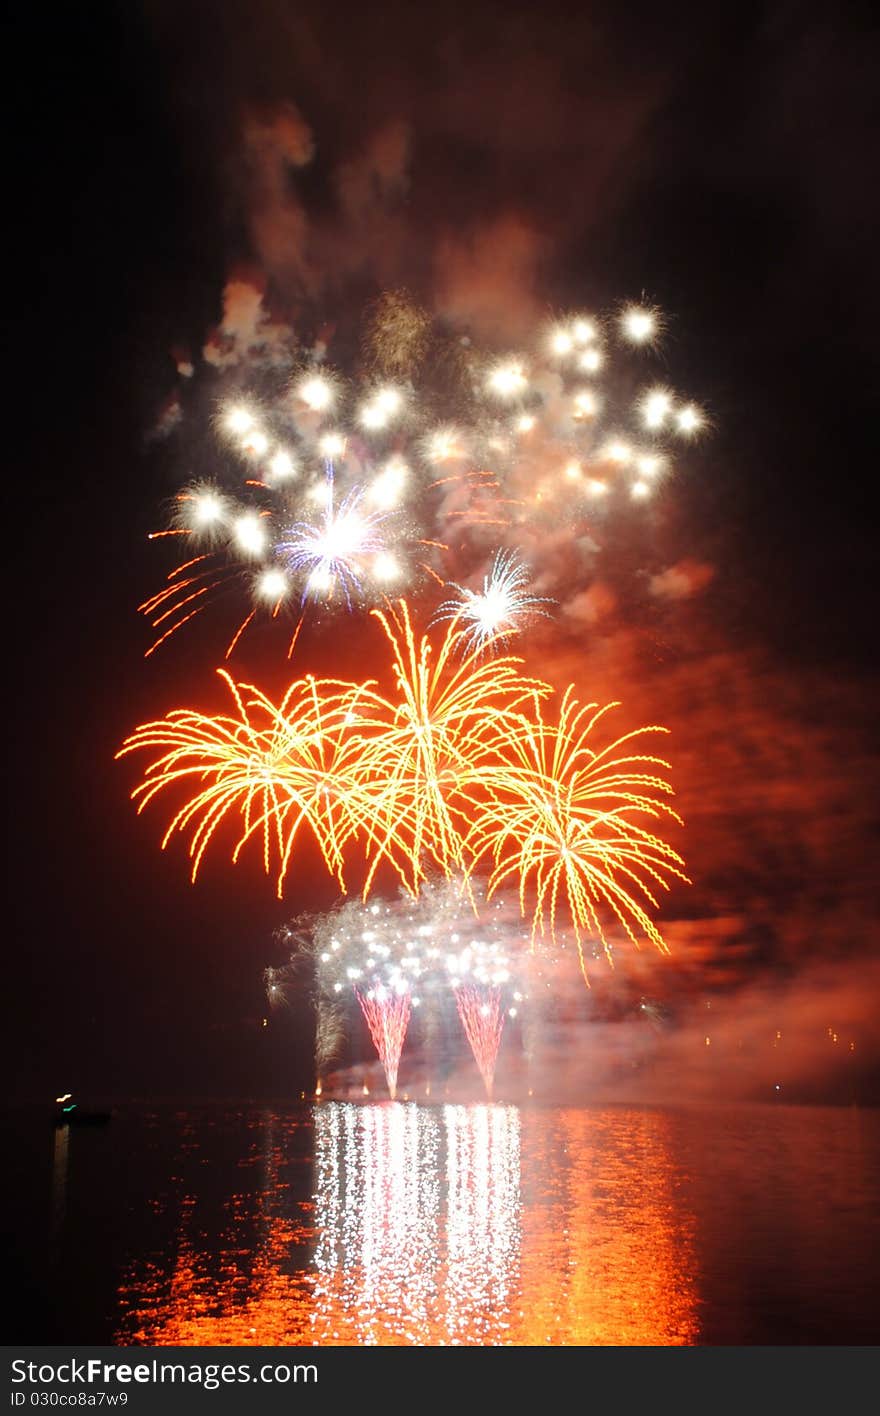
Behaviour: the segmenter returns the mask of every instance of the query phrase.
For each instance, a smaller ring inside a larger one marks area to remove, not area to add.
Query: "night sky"
[[[207,625],[145,661],[151,631],[136,609],[169,569],[148,538],[195,458],[191,429],[210,412],[211,383],[198,354],[221,318],[224,283],[236,272],[259,273],[268,306],[308,341],[332,326],[331,352],[355,350],[363,307],[385,288],[404,285],[451,326],[502,350],[554,310],[603,307],[644,295],[670,316],[666,351],[676,380],[711,410],[713,433],[687,459],[654,539],[631,550],[644,586],[675,566],[705,567],[685,593],[623,592],[607,579],[591,620],[556,637],[541,672],[577,676],[591,696],[610,695],[673,727],[693,888],[673,901],[667,919],[681,988],[740,990],[744,1009],[765,1009],[768,991],[786,984],[807,1010],[823,994],[867,1036],[878,998],[875,513],[877,281],[876,102],[879,45],[867,6],[793,4],[673,6],[462,5],[166,4],[19,7],[6,51],[13,167],[7,211],[16,247],[6,267],[13,307],[6,426],[14,433],[6,470],[12,526],[6,648],[10,778],[7,1083],[13,1097],[43,1099],[64,1088],[101,1096],[282,1095],[310,1082],[310,1011],[301,1005],[265,1030],[261,970],[280,958],[271,933],[295,910],[332,904],[331,885],[305,883],[280,906],[254,863],[231,869],[218,856],[192,889],[182,846],[159,853],[160,813],[137,819],[127,798],[136,772],[112,756],[135,723],[193,699],[220,702],[210,678],[228,637]],[[314,625],[303,638],[303,664],[362,673],[371,632],[339,644]],[[267,148],[281,121],[300,126],[304,160],[274,167]],[[285,672],[258,635],[239,666],[277,688]],[[158,436],[163,410],[180,397],[184,432]],[[191,388],[177,377],[178,357],[197,361]]]

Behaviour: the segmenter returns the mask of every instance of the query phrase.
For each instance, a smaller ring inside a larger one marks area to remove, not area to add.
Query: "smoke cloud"
[[[312,161],[314,146],[310,129],[292,103],[287,102],[258,115],[251,113],[244,120],[241,142],[244,162],[247,217],[256,254],[266,271],[279,277],[298,281],[307,289],[313,282],[307,252],[309,225],[307,214],[296,192],[294,174]]]
[[[264,281],[257,275],[230,279],[226,284],[223,293],[223,315],[220,325],[209,337],[202,351],[204,360],[219,370],[226,370],[241,365],[267,365],[286,367],[292,362],[295,340],[291,326],[272,318],[264,303]]]
[[[386,286],[408,286],[438,314],[473,328],[479,338],[517,339],[546,301],[546,263],[574,248],[620,203],[639,161],[638,146],[670,89],[677,52],[671,39],[656,35],[638,56],[628,55],[611,25],[561,13],[546,25],[508,5],[430,13],[403,4],[386,7],[381,37],[372,11],[347,13],[342,37],[338,13],[317,7],[234,0],[208,35],[164,0],[151,0],[152,20],[170,58],[168,102],[183,145],[213,166],[233,258],[259,261],[279,308],[297,313],[343,298],[357,302]]]
[[[540,263],[546,244],[522,218],[512,215],[499,217],[466,235],[448,234],[440,239],[436,248],[434,292],[437,310],[453,324],[467,327],[479,338],[488,342],[528,337],[543,308],[538,297]]]
[[[712,580],[715,574],[714,567],[706,563],[686,559],[649,578],[650,591],[656,598],[673,600],[688,598],[704,589]]]

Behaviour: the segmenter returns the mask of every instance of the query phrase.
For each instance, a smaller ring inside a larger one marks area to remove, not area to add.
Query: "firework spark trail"
[[[520,674],[521,660],[507,655],[484,663],[473,649],[458,661],[456,654],[466,635],[453,620],[436,651],[427,635],[416,639],[406,601],[384,611],[374,611],[391,647],[397,699],[371,698],[372,717],[362,718],[368,811],[361,819],[371,857],[364,888],[365,899],[381,860],[389,860],[407,890],[415,894],[432,864],[447,873],[463,866],[461,824],[462,791],[489,771],[508,735],[522,730],[518,711],[537,697],[551,692],[548,685]]]
[[[444,967],[446,986],[451,987],[459,1017],[488,1094],[491,1100],[495,1068],[506,1012],[512,1017],[517,1016],[517,1008],[508,1004],[521,1002],[523,995],[518,985],[524,946],[522,926],[500,898],[489,900],[480,882],[471,878],[451,883],[436,898],[447,922]]]
[[[210,565],[183,579],[179,578],[185,570],[212,559],[211,554],[203,554],[182,563],[169,573],[165,587],[138,606],[138,610],[151,618],[151,628],[158,629],[173,617],[173,622],[157,637],[144,654],[147,658],[180,628],[206,609],[214,592],[233,583],[241,577],[242,572],[234,567]],[[187,605],[194,607],[184,613]]]
[[[492,1098],[496,1062],[504,1025],[504,1014],[501,1004],[501,987],[469,984],[462,984],[454,990],[457,1010],[463,1027],[485,1086],[488,1099]]]
[[[316,839],[327,868],[345,890],[344,869],[352,844],[364,847],[364,900],[369,896],[380,863],[387,861],[410,896],[417,897],[432,873],[461,874],[475,886],[483,863],[488,861],[487,895],[516,882],[523,918],[532,913],[531,937],[572,928],[585,978],[584,936],[592,935],[613,955],[605,921],[621,927],[636,948],[643,937],[665,952],[664,938],[646,910],[674,877],[687,882],[678,853],[637,818],[681,820],[669,803],[668,761],[630,748],[642,734],[668,731],[654,724],[627,734],[596,751],[590,735],[613,706],[580,705],[571,687],[563,694],[556,723],[546,720],[541,704],[553,689],[520,673],[520,659],[457,652],[465,633],[454,619],[436,649],[427,635],[416,636],[405,600],[376,614],[390,646],[396,696],[386,698],[374,684],[308,678],[294,681],[278,707],[256,689],[220,671],[233,697],[238,715],[212,717],[185,708],[135,730],[117,755],[159,749],[132,794],[140,810],[168,787],[180,785],[196,790],[174,815],[162,841],[163,849],[175,832],[189,829],[193,880],[221,821],[237,815],[242,826],[232,861],[254,835],[262,834],[264,869],[276,860],[279,898],[302,827]]]
[[[399,994],[382,989],[370,990],[365,993],[355,988],[356,995],[369,1029],[371,1037],[384,1070],[390,1096],[394,1100],[396,1096],[399,1063],[411,1013],[412,1001],[408,993]]]
[[[316,1001],[315,1036],[315,1064],[318,1078],[321,1079],[330,1063],[338,1056],[343,1041],[345,1026],[345,1011],[338,1001],[319,995]]]
[[[488,856],[492,865],[487,887],[490,896],[508,881],[517,880],[522,913],[527,915],[529,889],[533,891],[532,938],[548,931],[554,939],[563,903],[574,932],[583,975],[588,983],[583,941],[588,930],[601,941],[610,960],[611,949],[601,915],[610,912],[637,948],[640,934],[663,952],[669,952],[658,928],[631,890],[633,886],[656,908],[655,886],[668,890],[670,875],[688,883],[679,854],[665,842],[630,818],[637,815],[682,820],[664,798],[672,794],[671,784],[653,768],[669,770],[669,762],[651,755],[630,753],[626,746],[644,733],[666,733],[667,729],[654,725],[631,731],[597,752],[587,743],[591,732],[613,705],[580,705],[570,687],[563,696],[557,725],[546,724],[536,701],[536,721],[507,742],[507,764],[484,783],[484,797],[473,797],[474,821],[465,843],[474,869]]]
[[[192,828],[189,852],[195,881],[205,852],[219,826],[228,816],[238,814],[242,829],[231,856],[234,863],[251,837],[262,834],[264,869],[268,875],[273,854],[278,856],[280,890],[301,826],[309,826],[330,871],[340,877],[342,863],[337,836],[347,777],[337,764],[345,752],[338,740],[352,701],[351,686],[310,678],[293,682],[278,707],[251,685],[235,683],[226,670],[217,670],[233,697],[238,716],[208,715],[190,709],[174,710],[165,719],[142,724],[126,739],[116,758],[141,750],[160,750],[131,794],[140,812],[162,791],[181,784],[198,789],[173,816],[161,843],[164,850],[174,833]]]

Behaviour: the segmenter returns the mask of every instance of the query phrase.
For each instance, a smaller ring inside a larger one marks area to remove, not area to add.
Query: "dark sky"
[[[779,923],[796,899],[801,941],[819,910],[829,929],[809,946],[850,969],[842,939],[870,960],[878,949],[865,883],[877,845],[871,703],[876,689],[876,458],[877,40],[868,7],[806,4],[325,6],[287,3],[20,6],[6,48],[13,169],[7,180],[12,322],[7,420],[16,450],[6,463],[13,528],[6,650],[10,735],[10,905],[6,952],[10,1089],[16,1095],[46,1096],[58,1085],[121,1094],[269,1091],[308,1076],[308,1011],[261,1038],[261,967],[277,958],[270,934],[285,916],[254,869],[211,866],[198,890],[188,886],[183,855],[157,852],[158,821],[137,822],[126,798],[132,781],[112,755],[130,727],[200,690],[219,656],[200,638],[144,663],[148,631],[134,608],[158,582],[156,551],[145,539],[185,472],[151,431],[176,382],[173,349],[197,352],[220,317],[224,280],[244,263],[262,272],[274,311],[306,332],[332,322],[344,348],[366,302],[387,285],[406,284],[431,308],[492,341],[536,313],[647,295],[669,312],[676,375],[711,408],[716,430],[683,480],[669,551],[714,565],[713,589],[698,604],[644,626],[618,621],[587,645],[564,645],[559,660],[588,654],[602,683],[644,684],[632,637],[643,632],[671,655],[669,672],[649,678],[694,759],[730,713],[736,732],[730,777],[759,742],[774,791],[712,800],[700,829],[704,918],[756,909],[782,878],[789,896],[767,911],[759,953],[761,969],[791,969],[792,945]],[[281,114],[300,126],[305,160],[279,186],[265,147]],[[790,860],[765,822],[781,812],[831,814],[829,832],[804,836]],[[745,845],[759,819],[767,830],[757,862]],[[689,718],[698,661],[704,665],[698,706]],[[793,781],[805,792],[799,808],[782,799]],[[780,717],[764,718],[768,683]]]

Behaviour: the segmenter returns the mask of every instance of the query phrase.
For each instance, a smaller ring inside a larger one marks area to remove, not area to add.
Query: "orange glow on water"
[[[635,1112],[522,1112],[516,1106],[323,1103],[314,1107],[314,1199],[292,1206],[283,1176],[284,1142],[269,1131],[253,1213],[246,1213],[243,1195],[230,1197],[231,1226],[218,1247],[199,1229],[192,1197],[180,1204],[176,1257],[167,1267],[154,1263],[132,1273],[119,1295],[127,1315],[117,1341],[154,1345],[677,1345],[699,1342],[692,1218],[679,1200],[664,1116]],[[251,1251],[243,1241],[245,1231],[258,1237]]]
[[[542,1181],[524,1215],[522,1283],[523,1302],[516,1342],[525,1345],[674,1346],[700,1342],[691,1217],[675,1204],[675,1183],[664,1117],[624,1112],[587,1114],[574,1110],[561,1112],[534,1159]]]

